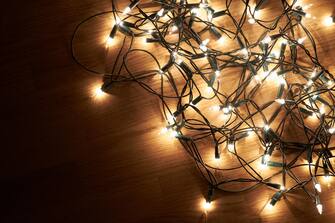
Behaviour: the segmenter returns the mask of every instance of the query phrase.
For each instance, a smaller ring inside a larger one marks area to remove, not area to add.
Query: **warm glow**
[[[107,94],[101,90],[101,86],[99,85],[93,88],[93,96],[95,99],[100,100],[104,98],[105,98],[105,97]]]
[[[334,18],[330,16],[328,18],[327,16],[324,20],[324,25],[328,26],[332,26],[334,23]]]
[[[319,214],[322,214],[323,208],[322,204],[317,204],[316,207],[318,211]]]

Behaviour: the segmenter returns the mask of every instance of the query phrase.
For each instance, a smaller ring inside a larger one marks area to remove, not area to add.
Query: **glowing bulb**
[[[219,43],[222,44],[225,42],[225,39],[222,35],[218,40]]]
[[[327,83],[327,84],[329,87],[333,85],[333,81],[329,80]]]
[[[329,128],[328,131],[330,134],[334,134],[335,132],[335,128]]]
[[[116,17],[116,21],[115,21],[117,25],[122,25],[123,24],[122,20],[119,19],[121,18]]]
[[[229,152],[234,152],[234,144],[232,143],[228,143],[228,144],[227,148]]]
[[[320,203],[316,205],[316,207],[318,211],[318,212],[321,216],[323,209],[322,203],[321,205]]]
[[[207,86],[206,88],[206,92],[210,94],[211,93],[213,92],[213,88],[211,86]]]
[[[162,9],[160,9],[157,13],[158,16],[161,17],[163,15],[164,11],[163,7]]]
[[[106,95],[107,94],[103,91],[102,90],[100,86],[97,86],[94,90],[94,97],[97,99],[101,99],[105,97]]]
[[[126,7],[123,12],[124,15],[129,13],[131,11],[130,7]]]
[[[108,37],[107,42],[108,45],[110,45],[114,42],[114,38],[110,37]]]
[[[271,42],[271,38],[268,36],[266,36],[262,41],[262,43],[267,44]]]
[[[168,132],[168,128],[165,127],[161,129],[160,134],[166,134]]]
[[[334,23],[334,17],[328,16],[330,17],[326,17],[324,20],[324,25],[329,26],[333,25]]]
[[[319,110],[320,112],[320,114],[325,114],[325,110],[324,106],[321,106]]]
[[[178,27],[175,25],[174,24],[171,28],[171,32],[174,32],[178,30]]]
[[[221,110],[223,110],[224,114],[229,114],[231,112],[232,108],[231,106],[227,106],[229,107],[225,107]]]
[[[193,8],[192,10],[191,8],[191,13],[197,16],[199,16],[199,12],[200,14],[199,9],[200,8]]]
[[[321,191],[321,185],[318,183],[317,182],[314,186],[316,190],[320,193]]]
[[[244,56],[248,56],[248,50],[245,48],[244,48],[240,50],[240,53],[244,55]]]
[[[173,138],[177,136],[178,136],[178,132],[174,130],[171,130],[170,133],[170,137],[174,137]]]
[[[286,189],[284,185],[281,185],[280,188],[280,190],[284,191]]]
[[[264,162],[267,163],[270,159],[270,155],[269,154],[265,154],[264,157]]]
[[[285,99],[276,99],[275,101],[280,104],[283,105],[285,104]]]
[[[220,110],[220,106],[216,105],[215,105],[211,107],[210,110],[215,111],[219,111]]]
[[[202,42],[199,47],[201,47],[199,48],[203,51],[207,51],[207,45],[206,47],[207,43],[208,45],[209,39],[206,39],[203,41]]]
[[[203,206],[206,211],[210,209],[211,205],[211,202],[207,201],[203,204],[205,205]]]
[[[220,76],[221,73],[220,70],[216,70],[215,73],[215,74],[217,77]]]
[[[265,123],[264,127],[263,127],[265,131],[268,131],[270,128],[270,126],[266,124]]]
[[[312,79],[311,81],[310,79],[307,83],[307,86],[311,86],[313,83]]]

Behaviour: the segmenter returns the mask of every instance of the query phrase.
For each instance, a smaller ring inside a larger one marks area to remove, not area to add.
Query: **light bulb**
[[[321,216],[323,209],[322,203],[321,205],[320,203],[316,205],[316,207],[318,211],[318,212]]]
[[[328,131],[330,134],[334,134],[335,132],[335,128],[329,128]]]
[[[234,152],[234,145],[231,141],[230,144],[229,142],[227,148],[229,152]]]
[[[174,130],[171,130],[170,133],[170,137],[174,137],[173,138],[177,136],[178,136],[178,132]]]
[[[161,17],[163,15],[164,11],[163,7],[162,9],[160,9],[157,13],[158,16]]]
[[[216,70],[215,73],[215,74],[217,77],[220,76],[221,73],[220,70]]]
[[[327,84],[329,87],[333,85],[333,81],[329,80],[327,83]]]
[[[116,16],[116,21],[115,21],[117,25],[121,26],[122,24],[123,26],[123,23],[121,19],[117,17]]]
[[[203,206],[205,210],[209,210],[211,206],[211,202],[207,201],[203,204],[205,205]]]
[[[307,86],[311,86],[313,83],[312,79],[311,81],[310,79],[307,83]]]
[[[197,16],[199,16],[199,12],[200,14],[199,9],[200,8],[192,8],[191,11],[191,13]]]
[[[285,104],[285,99],[276,99],[275,101],[280,104],[283,105]]]
[[[321,185],[318,183],[317,182],[314,186],[316,190],[320,193],[321,191]]]
[[[124,15],[129,13],[131,11],[130,7],[126,7],[123,12]]]
[[[174,32],[178,30],[178,27],[175,25],[174,24],[171,28],[171,32]]]
[[[166,134],[168,132],[168,128],[165,127],[161,129],[160,134]]]
[[[210,110],[215,111],[219,111],[220,110],[220,106],[216,105],[213,106],[212,107],[211,105]]]
[[[270,159],[270,155],[269,154],[265,154],[264,157],[264,162],[267,163]]]
[[[112,37],[108,37],[107,42],[108,45],[110,45],[114,42],[114,38]]]
[[[271,42],[271,38],[268,36],[266,36],[262,41],[262,43],[267,44]]]
[[[207,43],[208,45],[209,39],[204,39],[206,40],[203,40],[199,47],[201,47],[199,48],[203,51],[207,51],[207,45],[206,47]]]
[[[95,88],[94,92],[94,96],[98,99],[100,99],[104,97],[105,96],[105,92],[103,91],[102,90],[100,86],[99,86]]]
[[[320,114],[325,114],[325,109],[323,105],[322,105],[319,110]]]
[[[222,44],[225,42],[225,39],[222,35],[218,40],[219,43]]]
[[[328,16],[330,17],[326,17],[324,20],[324,25],[329,26],[333,25],[334,23],[334,17]]]

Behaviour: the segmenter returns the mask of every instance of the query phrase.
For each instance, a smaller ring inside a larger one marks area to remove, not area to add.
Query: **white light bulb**
[[[316,183],[315,186],[314,186],[316,190],[320,193],[321,191],[321,185],[318,183]]]
[[[114,42],[114,38],[110,37],[108,37],[107,42],[108,45],[110,45]]]
[[[268,131],[270,128],[270,126],[266,124],[265,123],[264,127],[263,127],[265,131]]]
[[[270,159],[270,155],[269,154],[265,154],[264,157],[264,162],[267,163]]]
[[[121,19],[117,17],[116,20],[116,24],[118,25],[122,25],[124,23],[120,20]]]
[[[201,47],[199,48],[203,51],[207,51],[207,45],[209,41],[209,39],[204,39],[206,40],[203,40],[199,47]]]
[[[222,35],[218,40],[219,43],[222,44],[225,42],[225,39]]]
[[[191,13],[197,16],[199,16],[200,10],[199,12],[199,8],[193,8],[192,10],[191,8]]]
[[[281,85],[285,85],[286,83],[286,81],[284,77],[283,76],[279,76],[278,79],[279,84]]]
[[[211,205],[211,203],[207,201],[204,203],[204,209],[206,210],[210,209]]]
[[[310,79],[307,83],[307,86],[311,86],[313,83],[312,79],[311,81]]]
[[[324,20],[324,25],[329,26],[333,25],[334,23],[334,18],[330,16],[328,18],[327,16]]]
[[[335,128],[329,128],[328,131],[330,134],[334,134],[335,132]]]
[[[215,73],[215,74],[217,77],[220,76],[221,73],[220,70],[216,70]]]
[[[322,214],[323,208],[322,204],[317,204],[316,207],[318,211],[319,214]]]
[[[179,136],[178,135],[177,131],[173,130],[170,131],[170,136],[173,137]]]
[[[232,143],[228,143],[228,144],[227,148],[229,152],[234,152],[234,144]]]
[[[126,7],[123,12],[124,15],[129,13],[131,10],[129,7]]]
[[[171,28],[171,32],[174,32],[178,30],[178,27],[175,25],[174,24]]]
[[[283,105],[285,104],[285,99],[276,99],[275,101],[280,104]]]
[[[262,43],[267,44],[271,42],[271,38],[268,36],[266,36],[262,41]]]
[[[161,17],[163,15],[164,11],[163,7],[162,9],[160,9],[157,13],[158,16]]]
[[[333,81],[329,80],[327,83],[328,86],[332,86],[333,85]]]
[[[165,127],[161,129],[160,134],[166,134],[168,132],[168,128]]]
[[[220,106],[216,105],[215,105],[211,107],[210,106],[210,110],[215,111],[219,111],[220,110]]]

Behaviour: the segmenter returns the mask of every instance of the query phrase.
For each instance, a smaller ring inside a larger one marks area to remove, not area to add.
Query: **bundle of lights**
[[[300,190],[315,203],[317,211],[322,214],[322,205],[320,199],[321,188],[320,179],[334,177],[333,161],[334,107],[334,77],[319,61],[316,44],[312,35],[306,27],[308,20],[329,26],[334,23],[333,17],[328,17],[323,20],[312,16],[308,11],[313,8],[311,4],[282,0],[277,2],[278,7],[269,20],[262,19],[262,13],[266,11],[267,1],[261,0],[256,3],[246,0],[237,1],[227,0],[223,4],[205,1],[191,2],[184,0],[160,0],[149,2],[135,0],[122,10],[118,10],[113,0],[113,10],[94,15],[85,20],[77,26],[72,39],[72,54],[77,63],[88,71],[103,75],[102,91],[109,91],[116,83],[134,81],[161,100],[162,112],[166,122],[157,138],[167,136],[178,139],[187,152],[194,160],[200,172],[210,185],[205,208],[209,208],[216,190],[231,192],[241,192],[260,186],[266,186],[275,191],[268,204],[272,207],[283,197]],[[120,47],[112,71],[108,73],[99,72],[81,63],[76,55],[73,42],[81,26],[92,19],[107,14],[112,15],[113,23],[106,41],[107,48]],[[132,72],[129,64],[130,54],[135,54],[138,61],[145,56],[149,56],[155,65],[146,71]],[[144,44],[142,48],[134,46],[140,40]]]

